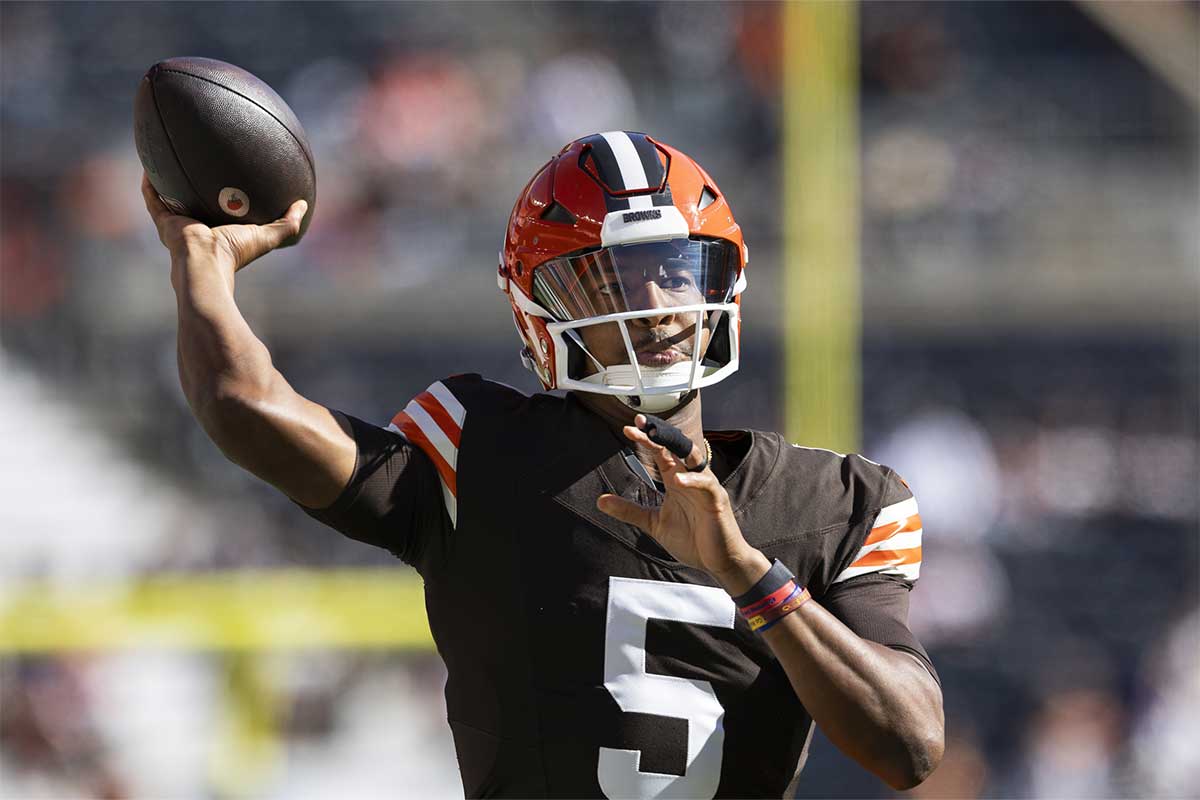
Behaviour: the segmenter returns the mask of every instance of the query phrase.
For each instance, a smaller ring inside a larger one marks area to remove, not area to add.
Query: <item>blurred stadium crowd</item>
[[[0,460],[0,577],[61,580],[250,567],[393,564],[388,556],[326,532],[277,494],[228,465],[191,419],[177,384],[168,262],[142,209],[130,126],[132,91],[149,64],[172,55],[204,55],[239,63],[278,88],[308,129],[319,171],[316,219],[302,247],[272,256],[242,274],[238,298],[284,373],[307,396],[367,419],[383,421],[435,378],[471,370],[534,391],[491,274],[507,213],[524,180],[568,139],[607,128],[644,129],[698,157],[730,197],[752,248],[742,373],[706,394],[710,427],[781,427],[778,291],[781,262],[778,6],[762,4],[3,4],[0,313],[4,456]],[[946,695],[948,748],[944,766],[914,795],[1040,797],[1193,796],[1200,791],[1200,689],[1198,376],[1197,111],[1075,4],[867,4],[861,5],[861,93],[864,454],[898,469],[915,488],[926,525],[925,570],[913,600],[913,624],[939,667]],[[256,661],[214,654],[138,653],[0,657],[0,795],[25,796],[441,796],[462,794],[442,717],[440,666],[433,655],[332,652]],[[886,797],[886,789],[819,742],[801,785],[801,796]],[[214,698],[256,684],[257,707],[218,704]]]

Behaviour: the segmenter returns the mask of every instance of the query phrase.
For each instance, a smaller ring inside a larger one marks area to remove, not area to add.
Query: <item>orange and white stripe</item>
[[[899,575],[909,580],[916,580],[920,573],[922,525],[915,498],[911,498],[885,507],[881,510],[854,561],[834,579],[836,583],[865,574],[876,573]]]
[[[439,474],[444,500],[452,525],[456,527],[457,511],[457,460],[466,410],[442,382],[436,382],[406,405],[404,410],[396,414],[388,428],[399,432],[411,443],[417,446],[431,459]]]

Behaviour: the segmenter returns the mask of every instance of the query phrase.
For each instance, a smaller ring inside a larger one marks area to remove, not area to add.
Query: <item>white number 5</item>
[[[685,719],[687,723],[687,752],[685,773],[681,776],[640,771],[641,751],[600,747],[597,779],[607,798],[713,798],[720,780],[724,734],[722,719],[724,713],[710,682],[646,673],[646,623],[651,618],[728,628],[733,628],[736,609],[732,600],[722,589],[688,584],[610,577],[607,607],[604,684],[622,710]]]

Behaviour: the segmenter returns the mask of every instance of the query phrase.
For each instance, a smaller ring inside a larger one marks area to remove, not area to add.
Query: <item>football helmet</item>
[[[654,413],[672,408],[693,390],[719,382],[738,369],[741,295],[749,253],[728,203],[711,177],[689,156],[643,133],[616,131],[591,135],[570,143],[536,172],[513,206],[499,260],[497,282],[511,302],[514,323],[523,341],[522,360],[547,389],[570,389],[618,396],[631,407]]]

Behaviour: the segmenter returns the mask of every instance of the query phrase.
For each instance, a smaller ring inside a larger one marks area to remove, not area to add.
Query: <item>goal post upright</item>
[[[784,428],[789,441],[847,452],[858,449],[860,433],[861,308],[859,262],[858,3],[797,0],[783,4],[782,145],[783,242]]]

